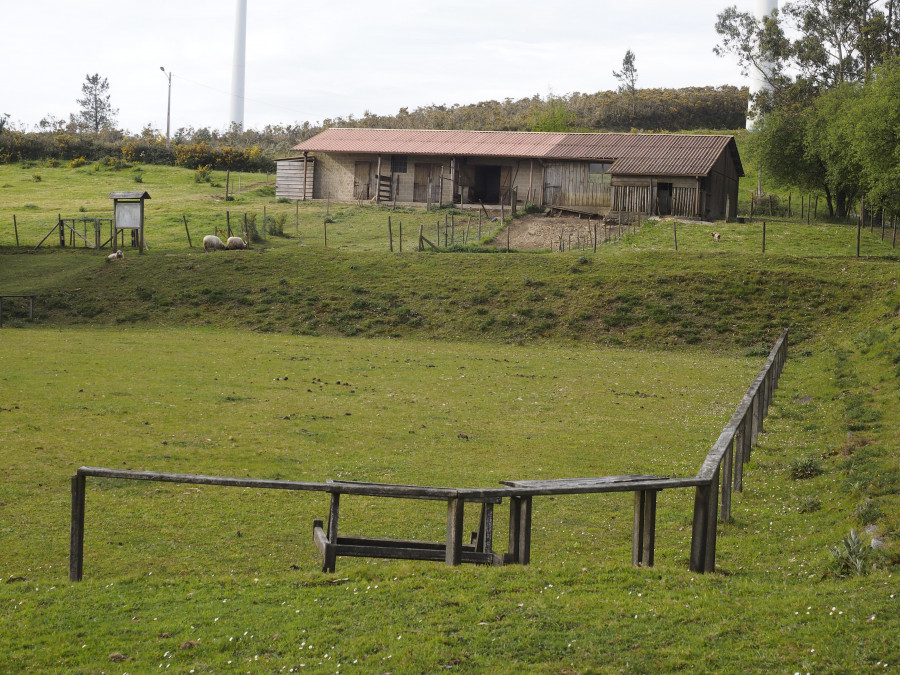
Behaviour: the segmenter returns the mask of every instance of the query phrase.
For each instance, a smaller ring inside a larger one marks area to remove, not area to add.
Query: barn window
[[[398,173],[407,173],[407,159],[408,159],[406,155],[392,155],[391,160],[391,172],[395,174]]]
[[[589,182],[597,184],[606,185],[610,185],[610,178],[608,171],[612,165],[611,163],[599,162],[593,162],[589,164]]]

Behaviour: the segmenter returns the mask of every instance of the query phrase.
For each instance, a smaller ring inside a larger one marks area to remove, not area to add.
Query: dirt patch
[[[627,230],[626,225],[620,226],[616,223],[607,224],[598,219],[579,218],[575,216],[555,216],[539,214],[532,214],[515,219],[494,238],[488,245],[506,249],[508,239],[510,248],[522,251],[546,249],[555,250],[585,249],[593,247],[595,232],[599,242],[616,237]]]

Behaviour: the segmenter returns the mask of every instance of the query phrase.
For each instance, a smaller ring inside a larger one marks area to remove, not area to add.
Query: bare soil
[[[605,224],[602,220],[582,218],[575,216],[531,214],[516,219],[499,233],[489,245],[506,248],[508,239],[510,248],[522,251],[544,249],[561,250],[561,243],[565,250],[587,248],[593,247],[595,225],[598,239],[601,242],[609,236],[616,237],[619,228],[617,224]]]

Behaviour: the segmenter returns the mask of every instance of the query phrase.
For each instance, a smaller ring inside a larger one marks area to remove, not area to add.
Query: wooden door
[[[371,162],[356,162],[354,176],[354,199],[361,200],[368,200],[370,196],[371,166]]]
[[[429,180],[431,176],[431,164],[426,164],[416,163],[414,173],[414,189],[413,202],[424,203],[428,201],[427,193]]]

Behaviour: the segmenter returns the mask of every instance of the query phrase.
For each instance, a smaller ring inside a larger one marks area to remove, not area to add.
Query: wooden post
[[[530,162],[529,181],[528,196],[526,200],[527,202],[534,203],[533,190],[534,164],[534,160],[531,158]]]
[[[299,200],[295,202],[295,234],[299,234]]]
[[[881,239],[882,243],[884,241],[885,233],[885,213],[883,207],[881,210]]]
[[[17,222],[15,214],[13,216],[14,226],[16,245],[18,248],[19,244],[19,240],[17,226]]]
[[[749,218],[752,220],[754,213],[754,195],[753,191],[750,191],[750,211]]]
[[[324,243],[324,247],[327,248],[327,228],[328,220],[327,215],[326,217],[323,221],[323,229]]]
[[[402,252],[402,236],[403,232],[402,227],[402,221],[399,221],[398,225],[399,233],[399,252],[403,253]]]
[[[187,236],[189,243],[189,247],[193,248],[192,247],[192,243],[190,235],[186,218],[186,215],[183,214],[183,220]]]
[[[232,231],[230,223],[230,212],[226,210],[226,226],[227,236],[230,237],[232,236]]]
[[[677,222],[673,220],[673,225],[674,245],[676,253],[678,251],[677,232]]]
[[[225,199],[226,203],[228,200],[229,193],[230,177],[230,170],[227,170],[226,173]]]
[[[511,190],[511,216],[515,217],[517,213],[517,200],[518,202],[517,193],[517,187],[514,186]]]
[[[509,253],[510,251],[510,238],[511,222],[507,228],[507,243],[506,252]]]
[[[376,204],[380,204],[380,187],[381,183],[382,163],[382,157],[383,156],[379,155],[377,164],[376,187]]]
[[[447,565],[456,566],[461,565],[463,519],[464,507],[464,500],[458,497],[448,499],[446,546],[445,561]]]
[[[426,212],[430,211],[431,205],[432,183],[432,179],[429,177],[427,185],[426,204]]]
[[[691,572],[705,573],[707,537],[711,484],[697,486],[695,493],[691,547],[689,567]]]
[[[64,226],[63,222],[61,218],[61,214],[58,214],[58,223],[60,246],[62,247],[66,247],[65,238],[65,233]]]
[[[857,233],[856,244],[856,257],[860,257],[861,230],[862,226],[862,222],[861,217],[858,221]]]
[[[743,421],[738,424],[733,441],[734,453],[733,486],[733,491],[742,492],[743,471],[744,459],[743,441],[744,433],[744,426]]]
[[[632,565],[636,567],[642,566],[647,567],[652,567],[654,563],[655,535],[656,501],[657,490],[635,490],[634,495],[634,510],[632,556]]]
[[[71,477],[71,495],[72,499],[71,506],[70,543],[69,568],[69,581],[81,581],[83,574],[83,552],[86,478],[80,474]]]
[[[454,217],[451,213],[450,218],[450,229],[451,235],[450,240],[450,244],[452,247],[455,243],[455,222]]]
[[[469,234],[471,223],[471,216],[469,216],[467,222],[466,230],[465,235],[464,242],[464,246],[467,246]]]
[[[304,176],[303,193],[302,197],[303,201],[307,201],[308,171],[308,152],[303,152],[304,164]]]
[[[598,221],[596,220],[594,221],[593,234],[593,252],[596,253],[597,249],[597,233]]]
[[[481,211],[479,211],[478,218],[478,238],[479,242],[481,241],[482,237],[482,215]]]
[[[389,214],[388,219],[389,244],[389,251],[393,253],[393,239],[392,232],[391,217]]]
[[[727,195],[726,198],[725,222],[727,223],[729,222],[730,208],[730,195]]]
[[[800,221],[802,222],[804,218],[805,210],[805,197],[802,193],[801,196],[801,208]]]
[[[723,457],[722,472],[723,470],[722,483],[721,509],[719,518],[720,522],[730,522],[731,518],[731,509],[733,482],[733,474],[734,438],[733,435]]]
[[[789,218],[792,217],[792,194],[793,193],[789,192],[788,205],[788,214],[787,214]]]
[[[704,572],[715,572],[715,561],[717,534],[717,521],[716,516],[718,509],[718,503],[720,472],[720,468],[717,468],[712,480],[710,488],[706,538],[705,559]]]
[[[419,239],[418,250],[423,252],[424,248],[423,239],[423,234],[424,224],[420,224],[420,228]]]
[[[244,211],[243,218],[243,232],[245,241],[248,249],[251,247],[251,239],[248,226],[247,214]]]
[[[444,232],[444,247],[447,248],[448,246],[449,221],[449,217],[447,213],[445,213]],[[440,243],[440,237],[437,242]]]
[[[323,561],[323,572],[334,572],[336,567],[336,554],[338,539],[339,506],[340,500],[340,493],[334,492],[331,495],[331,501],[326,533],[327,543]]]
[[[500,204],[501,210],[501,227],[504,225],[505,221],[505,206],[501,196]]]
[[[815,198],[815,202],[813,218],[817,219],[817,215],[818,201],[819,197],[817,194]]]
[[[762,253],[765,253],[766,243],[766,221],[763,221],[762,226]]]

